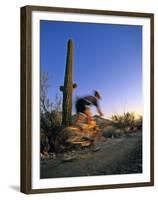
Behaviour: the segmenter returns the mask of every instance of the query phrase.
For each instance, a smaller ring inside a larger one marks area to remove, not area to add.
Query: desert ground
[[[56,153],[51,157],[53,158],[41,159],[40,172],[40,178],[51,178],[68,177],[89,176],[108,175],[142,173],[142,130],[135,130],[135,131],[112,135],[108,130],[103,136],[104,139],[98,140],[94,140],[90,146],[86,146],[78,148],[73,148],[67,151],[60,153]],[[120,133],[118,130],[116,133]]]

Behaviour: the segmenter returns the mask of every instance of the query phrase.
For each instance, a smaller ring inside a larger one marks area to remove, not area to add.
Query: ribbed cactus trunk
[[[62,122],[63,126],[67,126],[71,125],[72,111],[72,98],[73,88],[76,88],[76,84],[73,84],[73,40],[71,39],[68,40],[67,51],[66,66],[64,82],[64,86],[60,86],[60,89],[63,93],[63,100],[62,109],[63,107],[62,114]]]

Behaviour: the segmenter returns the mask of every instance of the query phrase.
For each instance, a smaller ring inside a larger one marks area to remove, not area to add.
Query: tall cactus
[[[60,89],[63,93],[62,116],[62,122],[63,126],[69,126],[71,124],[72,108],[72,97],[73,89],[77,87],[77,85],[75,84],[73,84],[73,45],[74,47],[72,38],[68,40],[67,49],[67,53],[66,66],[64,82],[64,86],[60,86]]]

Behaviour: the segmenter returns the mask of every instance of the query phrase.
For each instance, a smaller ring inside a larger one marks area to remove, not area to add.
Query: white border
[[[150,180],[150,115],[150,19],[146,18],[134,17],[124,17],[99,15],[87,14],[76,14],[52,12],[33,11],[32,16],[32,189],[56,188],[63,187],[69,187],[95,185],[102,185],[130,183],[134,183],[149,182]],[[40,159],[39,155],[40,149],[40,119],[40,113],[39,106],[40,88],[39,86],[40,80],[40,20],[70,21],[81,22],[97,23],[139,25],[143,25],[143,116],[143,173],[141,174],[121,175],[95,176],[85,177],[63,178],[40,179]]]

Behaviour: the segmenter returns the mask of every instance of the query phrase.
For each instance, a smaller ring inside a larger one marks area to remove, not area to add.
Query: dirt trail
[[[83,176],[104,175],[119,174],[142,173],[142,132],[136,132],[138,133],[133,133],[128,136],[130,137],[123,137],[115,139],[109,139],[106,141],[99,144],[101,148],[98,152],[95,148],[90,151],[87,151],[75,152],[75,156],[74,160],[69,161],[65,162],[62,161],[62,156],[57,156],[57,158],[53,160],[45,160],[41,161],[41,178],[70,177]]]

